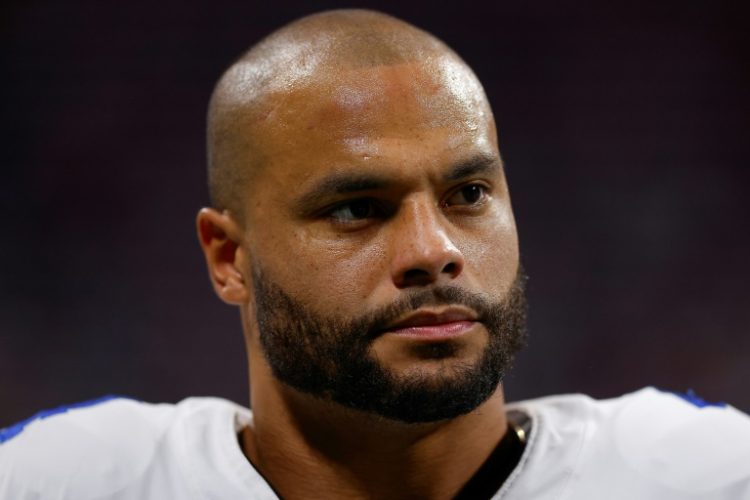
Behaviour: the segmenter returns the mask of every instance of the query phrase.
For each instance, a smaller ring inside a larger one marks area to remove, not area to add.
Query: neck
[[[450,420],[424,424],[406,424],[350,409],[300,393],[282,384],[273,378],[265,361],[257,350],[250,353],[253,424],[242,432],[243,450],[254,465],[284,499],[309,498],[311,492],[325,498],[381,497],[386,498],[452,498],[479,468],[502,438],[507,428],[502,390],[499,386],[494,395],[472,412]]]

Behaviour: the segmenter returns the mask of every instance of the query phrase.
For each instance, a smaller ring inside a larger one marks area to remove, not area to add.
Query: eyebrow
[[[316,208],[332,197],[361,192],[386,189],[394,183],[386,176],[375,174],[368,174],[345,172],[336,172],[323,178],[304,194],[297,199],[295,205],[299,213],[305,213]],[[502,162],[498,157],[487,154],[479,154],[460,162],[442,176],[443,182],[453,182],[481,174],[498,173],[502,167]]]
[[[296,201],[296,206],[303,212],[315,207],[332,196],[359,192],[373,190],[385,189],[391,184],[386,177],[373,174],[354,174],[346,172],[329,174],[316,184]]]
[[[491,174],[498,173],[502,167],[502,162],[499,157],[487,154],[479,154],[459,163],[447,172],[443,177],[444,182],[454,182],[465,178],[483,174]]]

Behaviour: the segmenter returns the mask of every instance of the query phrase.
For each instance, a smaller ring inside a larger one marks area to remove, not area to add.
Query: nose
[[[446,232],[448,222],[442,214],[439,207],[433,202],[415,200],[405,204],[394,222],[394,234],[392,234],[391,274],[394,285],[398,288],[404,288],[429,285],[437,282],[455,279],[462,272],[465,258]]]

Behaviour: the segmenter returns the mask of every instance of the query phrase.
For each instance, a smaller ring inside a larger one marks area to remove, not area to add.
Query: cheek
[[[473,231],[462,250],[465,261],[465,270],[469,278],[481,284],[481,288],[499,293],[505,293],[510,287],[516,276],[519,265],[519,256],[518,239],[513,215],[510,209],[499,210],[495,217]]]
[[[367,302],[372,299],[371,294],[384,270],[383,266],[384,252],[378,241],[373,240],[352,242],[344,239],[322,239],[304,230],[289,231],[284,239],[266,240],[259,263],[273,281],[297,299],[303,301],[319,312],[329,312],[340,311],[344,314],[351,314],[352,307],[362,308],[367,306]]]

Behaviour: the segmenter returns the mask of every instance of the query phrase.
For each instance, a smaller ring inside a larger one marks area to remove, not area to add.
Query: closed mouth
[[[477,321],[477,314],[464,307],[450,307],[437,310],[420,309],[391,324],[384,329],[382,333],[390,333],[398,335],[424,339],[438,340],[456,336],[472,328]]]

